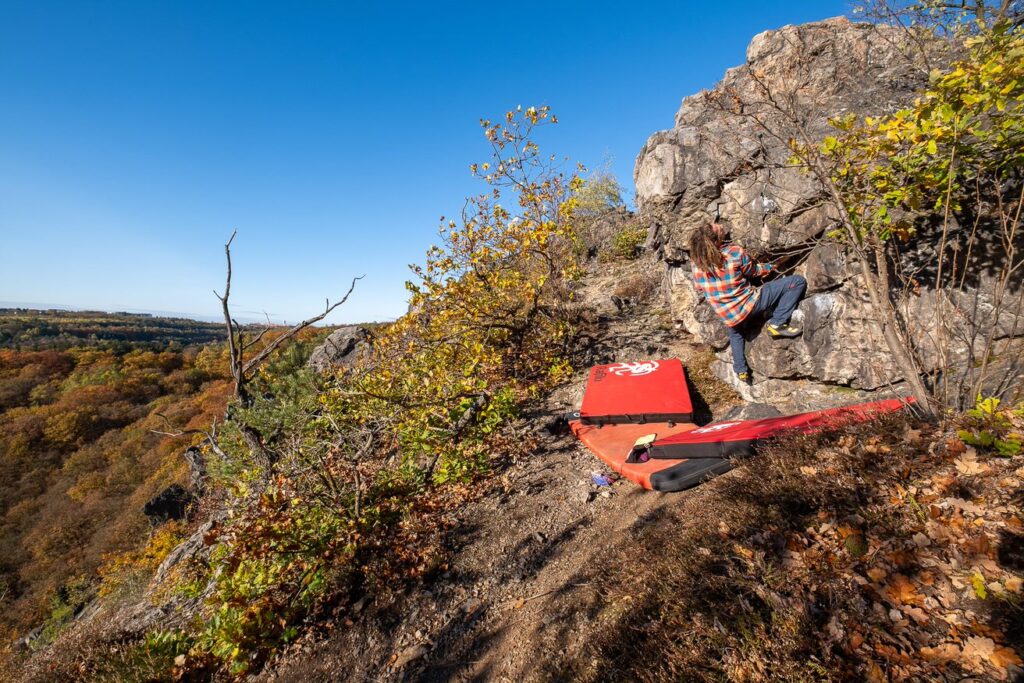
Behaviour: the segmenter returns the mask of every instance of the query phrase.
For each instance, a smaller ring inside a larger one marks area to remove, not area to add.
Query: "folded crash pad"
[[[580,423],[590,425],[663,422],[690,422],[693,411],[683,367],[679,359],[665,359],[601,365],[591,368],[580,413]]]
[[[898,411],[914,401],[910,398],[885,400],[773,418],[713,423],[700,428],[658,437],[648,448],[647,453],[652,460],[700,459],[705,458],[714,459],[749,456],[759,443],[787,432],[809,433],[834,428],[853,423],[867,421],[883,414]]]
[[[684,435],[698,427],[690,423],[677,424],[661,423],[631,424],[587,425],[575,419],[569,423],[573,431],[583,444],[612,469],[623,477],[648,489],[660,491],[678,491],[690,488],[730,469],[730,461],[726,458],[680,459],[651,459],[644,462],[626,462],[637,438],[655,434],[658,438]]]

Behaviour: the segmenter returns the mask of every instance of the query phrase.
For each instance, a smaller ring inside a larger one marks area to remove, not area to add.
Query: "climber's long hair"
[[[690,239],[689,251],[690,257],[697,269],[708,272],[712,272],[724,267],[724,258],[719,243],[719,236],[714,225],[710,223],[705,223],[695,230]]]

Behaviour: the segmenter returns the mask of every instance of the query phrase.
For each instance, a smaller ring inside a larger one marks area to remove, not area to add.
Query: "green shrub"
[[[619,259],[624,260],[631,260],[636,258],[640,255],[641,249],[647,237],[647,231],[642,227],[635,223],[629,223],[624,227],[614,236],[612,250],[614,256]]]
[[[1021,454],[1024,449],[1024,403],[1013,409],[1000,408],[1000,400],[994,397],[984,398],[980,395],[976,398],[976,407],[966,412],[964,428],[957,431],[958,435],[963,442],[969,445],[992,451],[1001,456],[1010,457]]]
[[[596,171],[586,178],[578,195],[575,211],[577,216],[586,217],[596,216],[614,208],[623,206],[622,187],[613,174],[605,171]]]

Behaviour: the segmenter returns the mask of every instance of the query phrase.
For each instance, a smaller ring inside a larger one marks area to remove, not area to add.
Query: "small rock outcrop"
[[[366,342],[369,337],[369,330],[362,326],[354,325],[340,327],[331,333],[323,343],[314,349],[309,360],[309,366],[319,372],[325,372],[329,370],[351,365],[359,357],[360,349],[366,348]]]

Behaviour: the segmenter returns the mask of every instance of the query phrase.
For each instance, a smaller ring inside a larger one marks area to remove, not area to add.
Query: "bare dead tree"
[[[209,431],[201,429],[174,429],[171,425],[170,420],[164,415],[159,412],[155,414],[171,427],[170,431],[149,430],[154,434],[176,438],[184,436],[197,435],[204,436],[203,440],[217,456],[223,459],[227,459],[227,456],[219,445],[217,438],[217,422],[215,418]]]
[[[247,353],[259,344],[271,327],[265,327],[251,339],[245,339],[245,329],[231,315],[229,302],[232,278],[231,244],[238,233],[235,229],[224,246],[226,261],[226,281],[223,295],[213,292],[221,303],[226,330],[229,355],[229,366],[234,385],[234,396],[239,407],[246,408],[252,405],[252,397],[249,388],[249,384],[260,367],[283,345],[307,328],[322,320],[334,310],[347,302],[356,284],[363,276],[354,277],[342,298],[332,304],[328,298],[322,313],[299,322],[288,329],[247,358]],[[269,471],[281,456],[267,445],[265,437],[255,428],[241,419],[236,419],[230,405],[225,419],[231,420],[239,430],[243,440],[259,464]]]
[[[170,421],[164,414],[157,412],[157,417],[161,418],[169,427],[170,431],[154,430],[149,431],[154,434],[176,438],[193,435],[201,435],[205,444],[223,461],[227,460],[227,456],[220,446],[217,439],[217,422],[215,418],[209,431],[201,429],[175,429]],[[207,468],[205,457],[199,447],[191,446],[185,450],[183,455],[189,467],[191,489],[198,496],[202,496],[205,490]]]

